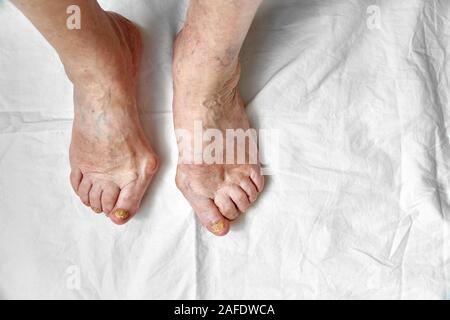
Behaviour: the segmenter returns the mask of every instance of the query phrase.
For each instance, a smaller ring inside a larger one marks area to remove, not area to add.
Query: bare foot
[[[111,26],[110,31],[104,34],[108,39],[111,47],[94,49],[96,56],[90,56],[82,63],[72,63],[66,70],[74,85],[74,95],[75,113],[70,150],[71,173],[70,178],[72,186],[83,203],[97,213],[105,212],[115,224],[124,224],[135,214],[158,166],[158,159],[148,142],[140,125],[136,103],[138,73],[141,53],[140,33],[136,26],[126,19],[114,13],[107,13]]]
[[[239,74],[239,66],[237,61],[227,61],[223,59],[217,59],[216,63],[208,63],[201,53],[201,49],[192,47],[197,42],[184,29],[178,36],[175,42],[174,67],[174,103],[173,107],[175,128],[177,132],[184,131],[191,132],[194,137],[195,122],[201,123],[203,130],[214,128],[219,130],[225,138],[228,129],[242,129],[246,131],[250,126],[238,88]],[[264,186],[264,181],[258,161],[250,163],[248,153],[246,148],[246,162],[237,164],[235,157],[232,164],[224,164],[226,156],[225,141],[222,150],[224,162],[211,164],[207,162],[197,163],[185,163],[186,153],[193,153],[187,149],[178,140],[181,158],[177,168],[176,183],[197,214],[201,223],[215,235],[222,236],[228,233],[231,221],[236,219],[240,213],[245,212],[256,199]],[[191,160],[196,156],[190,154]]]

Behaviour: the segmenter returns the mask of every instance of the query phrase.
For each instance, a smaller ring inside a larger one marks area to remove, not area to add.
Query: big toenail
[[[100,213],[103,211],[101,209],[97,208],[96,209],[95,207],[91,209],[96,213]]]
[[[115,216],[120,219],[124,220],[129,217],[129,213],[126,211],[122,209],[118,209],[120,210],[115,211]]]
[[[216,234],[220,234],[223,230],[224,229],[224,225],[223,221],[220,221],[216,223],[211,226],[211,230]]]

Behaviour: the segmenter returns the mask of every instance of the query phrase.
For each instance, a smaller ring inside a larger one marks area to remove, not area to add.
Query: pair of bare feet
[[[73,188],[83,203],[97,213],[103,212],[116,224],[125,224],[138,212],[141,202],[158,168],[158,157],[146,139],[138,118],[137,99],[138,74],[142,49],[139,30],[135,25],[118,14],[105,12],[112,26],[113,34],[109,35],[111,46],[108,55],[102,54],[91,58],[95,63],[86,70],[85,66],[79,68],[79,64],[65,65],[68,74],[74,85],[74,95],[75,113],[70,150],[71,173],[70,178]],[[237,59],[214,59],[217,63],[205,61],[208,48],[199,44],[195,31],[186,26],[175,39],[173,64],[174,92],[173,109],[175,129],[193,130],[194,121],[201,121],[204,128],[215,128],[223,132],[227,129],[249,129],[250,125],[238,90],[239,68]],[[249,208],[263,189],[264,183],[259,164],[185,164],[178,162],[176,184],[197,214],[201,223],[215,235],[225,235],[229,231],[230,223]]]

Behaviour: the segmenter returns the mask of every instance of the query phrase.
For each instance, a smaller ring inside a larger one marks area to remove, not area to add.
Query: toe
[[[250,202],[251,203],[252,203],[257,200],[258,192],[257,188],[255,185],[249,178],[248,178],[241,180],[240,185],[240,186],[246,193]]]
[[[236,206],[241,212],[245,212],[249,207],[250,206],[250,202],[248,197],[244,190],[239,187],[240,186],[234,185],[229,188],[229,195],[231,199],[232,199]]]
[[[228,220],[222,215],[217,207],[211,199],[200,197],[197,197],[188,199],[192,207],[196,213],[202,225],[208,229],[212,233],[217,236],[222,236],[226,235],[229,231],[230,226]]]
[[[220,193],[220,194],[216,195],[214,202],[223,216],[230,220],[235,220],[239,215],[239,210],[238,210],[233,202],[228,195]]]
[[[110,215],[111,220],[116,224],[121,225],[129,221],[135,214],[138,210],[142,199],[145,193],[148,184],[142,181],[143,182],[134,182],[128,185],[121,189],[116,203]]]
[[[70,176],[70,180],[73,190],[77,193],[79,186],[83,177],[83,176],[80,169],[76,168],[76,169],[71,170]]]
[[[261,170],[259,166],[257,169],[252,170],[250,177],[252,181],[255,185],[257,188],[258,192],[262,192],[264,188],[264,177],[261,173]]]
[[[109,183],[105,185],[104,184],[101,196],[101,206],[104,213],[109,214],[110,214],[116,203],[120,192],[120,188],[116,185],[113,183]]]
[[[101,201],[102,189],[103,191],[101,184],[97,183],[94,183],[89,193],[89,200],[91,208],[97,214],[102,212],[102,206]]]
[[[89,178],[83,178],[77,190],[77,193],[81,200],[86,206],[90,206],[89,197],[89,193],[92,187],[92,184]]]

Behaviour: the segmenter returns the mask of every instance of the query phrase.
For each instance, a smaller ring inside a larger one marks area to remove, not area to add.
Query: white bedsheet
[[[279,130],[279,163],[259,201],[233,228],[227,237],[217,238],[204,231],[174,183],[176,146],[172,131],[171,106],[171,40],[182,25],[187,2],[177,0],[104,0],[100,3],[107,9],[115,10],[136,22],[145,35],[145,56],[142,74],[141,115],[148,135],[162,159],[162,167],[150,189],[138,216],[126,226],[118,227],[102,216],[96,216],[81,204],[69,185],[68,149],[72,116],[72,88],[55,53],[28,21],[8,2],[0,2],[0,298],[124,299],[139,298],[205,299],[382,298],[450,298],[450,265],[449,224],[450,185],[449,106],[450,0],[266,0],[257,16],[242,53],[243,75],[241,85],[251,118],[257,128]]]

